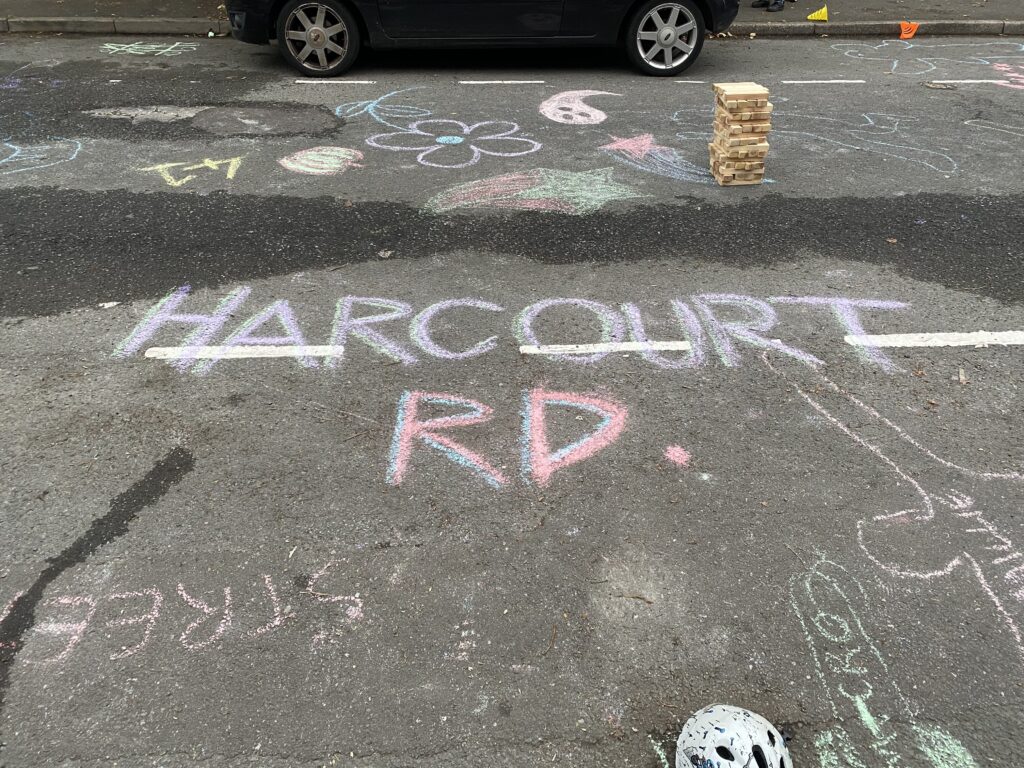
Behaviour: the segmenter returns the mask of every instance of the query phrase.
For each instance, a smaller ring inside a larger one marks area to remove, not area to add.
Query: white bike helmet
[[[736,707],[716,704],[700,710],[687,720],[677,741],[676,768],[792,768],[792,761],[782,736],[766,719],[751,711]]]

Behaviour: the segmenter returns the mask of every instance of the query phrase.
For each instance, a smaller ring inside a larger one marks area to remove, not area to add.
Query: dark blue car
[[[233,37],[245,42],[264,44],[275,38],[285,59],[307,77],[331,77],[343,73],[353,64],[363,44],[377,48],[456,47],[623,46],[633,64],[648,75],[673,76],[690,66],[699,55],[706,31],[719,32],[730,26],[738,11],[738,0],[228,0],[228,11]]]

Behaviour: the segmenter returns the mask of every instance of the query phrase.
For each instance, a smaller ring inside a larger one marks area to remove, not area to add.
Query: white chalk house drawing
[[[961,77],[970,77],[963,74],[964,67],[992,65],[998,63],[1024,63],[1024,43],[1009,41],[940,43],[893,40],[887,40],[879,44],[863,42],[832,44],[832,48],[847,57],[864,61],[884,63],[888,71],[898,75],[921,75],[942,71],[956,72]]]
[[[50,136],[30,139],[32,122],[31,115],[24,113],[0,116],[0,176],[39,170],[74,160],[82,149],[82,144],[79,140]],[[15,127],[20,124],[21,130]]]
[[[877,113],[865,113],[849,118],[831,117],[776,110],[773,114],[773,126],[768,140],[774,145],[791,143],[804,150],[809,142],[816,143],[825,147],[864,151],[895,158],[944,174],[954,174],[958,169],[958,164],[944,147],[922,146],[926,141],[915,141],[904,133],[904,124],[914,125],[918,118]],[[695,141],[705,144],[711,140],[712,109],[707,108],[677,110],[671,118],[684,129],[676,135],[681,141]]]
[[[865,628],[861,616],[869,614],[867,596],[860,582],[845,568],[824,558],[819,558],[806,572],[794,577],[790,585],[791,604],[805,636],[817,678],[823,688],[835,724],[816,735],[815,746],[820,768],[977,768],[976,762],[962,743],[941,726],[919,723],[917,707],[903,692],[883,656]]]
[[[1018,493],[1024,474],[1013,471],[988,471],[967,468],[941,457],[912,437],[905,429],[813,368],[798,362],[763,358],[769,369],[788,383],[812,410],[856,445],[868,452],[893,480],[893,508],[865,510],[869,513],[855,524],[858,546],[869,561],[893,578],[926,582],[960,573],[971,575],[979,586],[978,600],[989,604],[1007,639],[1015,645],[1020,662],[1024,663],[1024,551],[993,520],[993,514],[978,506],[964,488],[985,493],[985,486],[998,482],[1012,485],[1011,491]],[[964,610],[959,598],[949,598],[952,617]],[[1004,488],[996,488],[986,497],[1005,499]]]

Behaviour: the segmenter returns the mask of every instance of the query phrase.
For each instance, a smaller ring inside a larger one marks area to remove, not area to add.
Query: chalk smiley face
[[[539,108],[540,113],[552,121],[563,124],[576,125],[593,125],[603,123],[607,118],[607,114],[600,110],[586,104],[583,100],[588,97],[599,95],[619,96],[622,94],[593,90],[577,90],[561,92],[544,101]]]

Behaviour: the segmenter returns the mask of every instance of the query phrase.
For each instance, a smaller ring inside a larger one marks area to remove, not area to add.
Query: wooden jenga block
[[[770,122],[728,122],[721,120],[716,120],[714,130],[728,135],[745,134],[758,134],[763,136],[770,132],[771,128]]]
[[[742,82],[728,83],[724,82],[722,83],[714,83],[713,86],[716,96],[724,100],[748,100],[767,99],[769,95],[768,89],[756,83],[750,82]]]
[[[742,134],[724,134],[716,132],[713,140],[724,147],[741,147],[746,146],[767,148],[768,145],[764,135]]]
[[[767,113],[770,114],[774,110],[774,105],[766,100],[756,100],[723,102],[722,100],[716,100],[716,108],[719,113],[725,113],[733,117],[740,119],[750,119],[748,118],[743,118],[742,114],[749,112]]]
[[[733,159],[762,158],[766,157],[769,148],[767,143],[735,147],[726,146],[721,144],[716,141],[709,144],[709,148],[714,148],[721,156]]]

